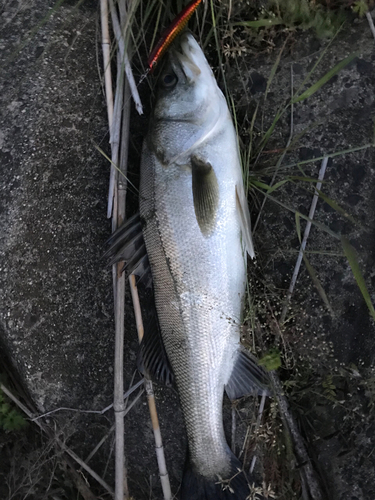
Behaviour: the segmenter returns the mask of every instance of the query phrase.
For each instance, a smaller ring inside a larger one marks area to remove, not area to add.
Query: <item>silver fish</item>
[[[244,189],[236,134],[227,104],[201,49],[191,33],[183,33],[169,53],[168,61],[159,78],[158,94],[148,135],[144,143],[141,162],[140,215],[145,243],[152,274],[156,307],[162,339],[179,394],[187,431],[189,452],[181,489],[181,498],[199,500],[237,499],[244,500],[249,494],[248,482],[241,469],[241,464],[228,447],[224,433],[222,411],[224,389],[231,399],[266,389],[267,375],[240,345],[240,327],[246,279],[246,251],[252,258],[254,254],[250,228],[250,218]],[[164,358],[155,342],[150,340],[150,346],[143,345],[143,366],[151,375],[156,372],[159,379]]]

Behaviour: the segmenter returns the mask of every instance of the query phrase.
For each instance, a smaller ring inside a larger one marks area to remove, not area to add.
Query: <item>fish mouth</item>
[[[171,49],[171,56],[180,66],[189,82],[194,82],[201,74],[204,67],[207,63],[202,50],[193,36],[190,32],[184,32],[179,38],[177,43],[174,48]]]

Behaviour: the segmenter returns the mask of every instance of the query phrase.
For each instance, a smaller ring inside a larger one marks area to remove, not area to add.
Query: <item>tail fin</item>
[[[181,500],[245,500],[249,497],[250,493],[248,481],[245,474],[242,469],[242,466],[238,459],[232,453],[231,460],[231,473],[229,477],[225,478],[218,477],[209,479],[203,476],[197,472],[191,462],[187,462],[181,486]]]

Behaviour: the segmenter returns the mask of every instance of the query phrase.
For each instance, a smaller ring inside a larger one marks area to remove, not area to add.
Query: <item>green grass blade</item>
[[[284,167],[284,169],[289,168],[296,167],[300,169],[302,171],[300,167],[302,165],[308,164],[314,162],[323,160],[325,157],[332,158],[343,155],[363,150],[365,149],[374,147],[374,144],[369,143],[362,146],[359,146],[333,153],[329,153],[325,155],[318,157],[313,158],[306,160],[301,161],[294,163],[289,164]]]
[[[353,224],[357,224],[354,218],[344,209],[333,200],[327,196],[319,190],[317,190],[318,193],[321,198],[338,213],[343,216],[350,220]]]
[[[139,194],[139,190],[137,188],[130,180],[118,167],[109,157],[97,144],[93,143],[94,147],[101,153],[103,157],[107,159],[116,170],[116,171],[124,177],[129,185],[134,189],[136,194]]]
[[[265,94],[264,101],[266,101],[269,90],[272,82],[276,73],[278,67],[280,63],[281,57],[284,51],[288,38],[287,38],[284,43],[277,55],[275,63],[274,63],[267,81],[266,89]]]
[[[319,280],[316,272],[314,268],[310,263],[305,254],[304,252],[303,254],[303,258],[305,265],[314,284],[319,294],[326,306],[332,315],[333,311],[327,296],[324,289],[321,284]]]
[[[271,18],[269,19],[263,19],[251,21],[245,21],[233,23],[231,23],[231,26],[237,26],[248,27],[257,29],[258,28],[277,25],[283,24],[282,20],[278,18]]]
[[[307,216],[290,207],[284,203],[278,200],[274,197],[263,191],[253,183],[253,188],[258,191],[262,193],[263,195],[271,200],[280,206],[291,212],[295,214],[298,213],[301,218],[307,221],[309,221],[315,226],[329,234],[336,239],[340,240],[340,236],[332,230],[327,226],[315,220],[311,219]]]
[[[267,193],[269,194],[276,190],[283,185],[288,182],[290,182],[290,179],[285,179],[278,182],[268,189]]]
[[[268,192],[269,189],[271,189],[271,186],[262,182],[258,180],[251,180],[250,183],[252,185],[263,189]]]
[[[301,231],[300,220],[300,216],[298,212],[295,213],[296,229],[300,244],[302,242]]]
[[[329,71],[319,80],[308,89],[300,95],[295,97],[292,101],[293,104],[300,102],[310,97],[316,92],[326,83],[334,76],[351,62],[357,55],[356,53],[352,54],[340,62],[333,68]]]
[[[272,134],[276,126],[276,125],[283,114],[285,113],[289,106],[284,107],[286,108],[280,108],[277,112],[275,117],[271,125],[265,134],[263,138],[259,147],[260,152],[264,148]]]
[[[375,310],[370,297],[365,281],[360,268],[356,252],[354,248],[344,236],[341,236],[341,241],[345,255],[348,261],[355,279],[365,301],[370,313],[375,321]]]

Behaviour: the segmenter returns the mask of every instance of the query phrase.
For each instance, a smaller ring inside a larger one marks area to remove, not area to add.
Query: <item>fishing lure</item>
[[[202,0],[192,0],[180,13],[174,20],[171,24],[163,33],[159,41],[155,47],[150,54],[148,61],[148,65],[150,73],[154,69],[156,65],[162,56],[176,37],[184,28],[187,24],[189,20],[198,6]]]

